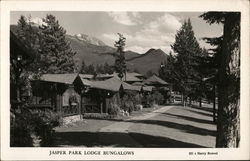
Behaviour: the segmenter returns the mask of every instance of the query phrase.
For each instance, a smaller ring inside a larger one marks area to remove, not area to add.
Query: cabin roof
[[[40,80],[45,81],[59,83],[69,84],[73,84],[73,83],[77,76],[77,74],[45,74],[41,76]]]
[[[107,90],[114,91],[116,92],[120,90],[121,84],[120,80],[117,79],[113,77],[113,78],[108,79],[103,81],[93,81],[91,85],[92,88],[95,88]]]
[[[152,76],[144,81],[146,84],[155,84],[165,85],[169,84],[157,76],[155,75]]]
[[[126,76],[123,76],[122,81],[129,81],[134,82],[132,81],[137,82],[143,81],[139,78],[137,77],[142,76],[144,76],[138,73],[132,72],[134,73],[126,72]],[[97,75],[97,78],[104,78],[109,79],[107,78],[118,77],[116,78],[120,79],[118,75],[118,73],[115,73],[111,74],[103,74]]]
[[[79,74],[79,76],[83,79],[93,79],[94,75],[90,74]]]
[[[81,80],[83,84],[87,86],[91,86],[92,85],[92,81],[89,80],[82,77],[80,77]]]
[[[102,81],[93,81],[91,85],[92,88],[95,88],[107,90],[114,91],[116,92],[120,90],[121,86],[122,86],[124,90],[133,90],[138,91],[141,89],[137,88],[139,87],[133,86],[124,82],[120,80],[116,77],[112,77],[112,78]]]

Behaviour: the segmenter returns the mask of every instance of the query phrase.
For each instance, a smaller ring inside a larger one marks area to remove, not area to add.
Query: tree
[[[94,65],[92,64],[88,65],[90,66],[86,66],[85,71],[86,74],[91,74],[96,75],[96,70]]]
[[[204,20],[211,24],[216,23],[220,23],[224,24],[224,29],[222,41],[221,46],[221,56],[219,68],[218,73],[218,95],[219,99],[218,104],[218,115],[217,128],[216,147],[238,147],[240,142],[240,16],[241,18],[240,12],[208,12],[201,15]]]
[[[75,72],[74,62],[73,58],[76,53],[71,50],[70,44],[66,39],[66,30],[62,27],[59,24],[58,20],[56,20],[55,16],[49,14],[42,20],[48,25],[42,25],[44,26],[40,27],[39,34],[40,45],[41,63],[41,67],[42,73],[70,73]]]
[[[10,58],[10,63],[11,61],[10,68],[10,77],[11,87],[16,89],[16,96],[18,101],[20,101],[23,94],[25,92],[30,88],[29,76],[31,75],[31,71],[33,73],[37,73],[37,68],[35,67],[37,64],[37,59],[28,60],[21,57],[17,59],[13,58]],[[17,30],[13,34],[21,41],[23,46],[29,50],[33,55],[33,57],[37,56],[37,37],[36,32],[37,32],[30,24],[27,20],[25,16],[22,15],[18,21]]]
[[[184,98],[191,95],[193,91],[193,87],[192,86],[197,83],[197,82],[196,78],[198,73],[197,72],[194,68],[193,66],[196,65],[195,59],[197,55],[201,54],[202,50],[200,47],[198,42],[195,37],[192,27],[190,19],[187,20],[189,21],[185,21],[180,29],[175,36],[175,41],[173,45],[171,45],[172,48],[175,53],[177,53],[175,65],[176,77],[177,82],[176,86],[177,90],[181,92],[184,96]]]
[[[81,66],[81,68],[80,73],[85,74],[86,72],[86,66],[84,61],[83,59]]]
[[[195,65],[193,66],[196,72],[197,72],[197,77],[196,75],[195,79],[197,83],[193,84],[193,87],[191,88],[195,89],[191,92],[191,97],[192,97],[197,100],[199,100],[199,105],[201,108],[202,104],[202,98],[207,98],[208,93],[211,86],[211,85],[204,81],[208,75],[211,75],[211,70],[212,70],[209,65],[208,62],[209,55],[207,49],[203,48],[201,54],[196,56],[195,57]]]
[[[110,66],[106,61],[103,68],[104,68],[104,73],[107,74],[111,74],[115,71],[114,70],[112,66]]]
[[[126,39],[122,34],[118,33],[119,37],[119,40],[115,42],[114,46],[117,48],[117,52],[115,62],[114,68],[116,72],[117,72],[120,79],[124,78],[123,77],[126,73],[126,66],[125,57],[124,53],[125,55],[124,48]]]
[[[148,78],[156,74],[151,70],[148,70],[146,73],[146,77]]]
[[[176,59],[173,55],[172,52],[169,52],[169,56],[168,54],[166,61],[161,63],[161,65],[159,71],[159,77],[166,81],[167,82],[173,84],[175,84],[177,80],[176,79],[176,74],[175,67]]]
[[[202,38],[207,42],[205,43],[209,43],[213,48],[209,49],[208,52],[208,56],[204,58],[198,67],[199,69],[203,71],[203,73],[206,77],[203,78],[203,80],[206,85],[207,86],[211,88],[206,91],[205,90],[207,99],[213,101],[213,121],[216,122],[216,99],[218,95],[218,75],[219,77],[218,72],[220,66],[221,56],[222,40],[223,40],[221,35],[220,37],[208,38]],[[204,73],[205,71],[205,75]]]

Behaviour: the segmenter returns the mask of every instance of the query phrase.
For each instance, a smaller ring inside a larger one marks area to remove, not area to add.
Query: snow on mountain
[[[100,40],[94,37],[84,34],[76,34],[75,36],[78,40],[87,42],[87,43],[99,46],[106,46],[106,44]]]

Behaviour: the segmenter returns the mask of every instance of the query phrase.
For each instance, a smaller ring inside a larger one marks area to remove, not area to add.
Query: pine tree
[[[184,22],[181,28],[177,33],[175,37],[175,41],[173,45],[171,45],[172,48],[175,53],[177,53],[175,65],[176,77],[178,84],[176,84],[176,86],[177,90],[183,93],[185,99],[188,96],[190,96],[193,88],[192,89],[193,84],[197,83],[196,76],[197,78],[197,71],[192,67],[196,64],[195,59],[197,55],[201,54],[202,51],[197,40],[196,39],[192,27],[190,19],[187,19],[189,20]]]
[[[220,63],[218,73],[218,115],[217,128],[216,147],[239,147],[240,139],[240,19],[241,17],[240,12],[208,12],[201,15],[204,20],[211,24],[216,23],[220,23],[224,24],[223,35],[221,46]]]
[[[117,72],[120,79],[122,79],[126,73],[126,66],[125,57],[124,53],[125,55],[124,48],[126,39],[122,34],[118,33],[119,36],[119,40],[115,42],[114,46],[117,48],[117,52],[115,62],[114,68],[116,72]]]
[[[172,52],[169,52],[169,56],[168,54],[166,61],[161,63],[161,65],[159,71],[159,76],[164,80],[169,83],[174,84],[176,83],[176,76],[175,65],[176,59],[173,55]]]
[[[206,85],[207,86],[211,88],[206,91],[206,95],[209,100],[213,101],[213,121],[216,122],[216,99],[218,95],[218,80],[219,78],[218,71],[220,67],[221,55],[222,41],[223,39],[221,35],[220,37],[208,38],[203,38],[206,42],[207,43],[214,47],[208,50],[208,52],[209,52],[207,57],[205,58],[201,58],[203,59],[199,66],[198,65],[198,69],[202,70],[202,71],[205,76],[203,79],[203,80]],[[204,73],[205,71],[205,75]]]
[[[32,61],[28,59],[22,59],[22,57],[20,61],[12,58],[10,59],[11,63],[10,70],[11,70],[10,75],[11,73],[11,85],[16,87],[15,88],[17,89],[16,93],[19,101],[23,94],[24,93],[30,93],[31,88],[30,79],[32,79],[37,76],[38,68],[37,69],[38,59],[35,58],[37,57],[38,43],[37,30],[31,26],[30,22],[29,22],[25,16],[21,15],[19,20],[18,21],[17,29],[15,33],[18,38],[27,49],[31,51],[29,52],[32,53],[35,59],[32,59]]]
[[[92,64],[88,65],[90,66],[86,66],[85,70],[86,74],[91,74],[96,75],[96,69],[94,65]]]
[[[111,66],[106,62],[105,61],[104,68],[104,73],[107,74],[112,74],[114,71],[113,67]]]
[[[81,64],[81,68],[80,72],[81,74],[85,74],[86,72],[86,66],[84,60],[83,60]]]
[[[42,20],[48,25],[43,25],[43,27],[40,27],[39,37],[40,43],[41,65],[42,73],[71,73],[75,71],[74,62],[73,58],[76,53],[71,50],[70,44],[66,39],[66,30],[62,27],[59,24],[58,20],[56,20],[55,16],[51,15],[47,15],[45,19]]]

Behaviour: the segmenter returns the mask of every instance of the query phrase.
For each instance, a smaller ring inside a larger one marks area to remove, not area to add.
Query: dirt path
[[[134,139],[129,135],[129,128],[135,124],[135,122],[140,121],[142,121],[153,117],[160,114],[161,113],[165,112],[173,107],[174,106],[165,106],[161,108],[154,111],[140,116],[136,116],[128,119],[126,121],[114,123],[114,124],[104,127],[99,130],[99,137],[100,141],[106,145],[112,146],[116,146],[123,145],[127,147],[139,147],[143,146],[141,145]]]
[[[186,107],[175,105],[170,106],[165,106],[153,111],[144,113],[142,112],[136,114],[130,118],[124,121],[116,120],[108,120],[86,119],[71,127],[61,127],[56,129],[55,138],[55,146],[65,147],[72,146],[97,147],[157,147],[170,148],[211,147],[215,147],[216,126],[212,120],[212,110],[211,106],[199,108],[200,107]]]
[[[143,120],[137,120],[135,124],[128,129],[131,136],[144,147],[215,147],[216,126],[212,120],[212,109],[207,107],[198,108],[194,107],[173,106],[171,109],[164,112],[159,113],[153,117]]]

